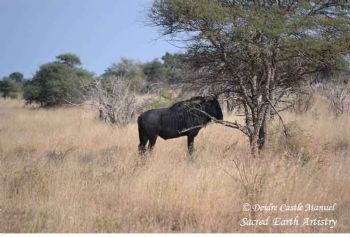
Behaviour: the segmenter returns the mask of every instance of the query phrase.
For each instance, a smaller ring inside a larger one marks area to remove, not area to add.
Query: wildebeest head
[[[219,103],[216,97],[214,96],[208,96],[204,97],[198,96],[199,97],[194,97],[184,103],[188,104],[187,103],[193,106],[198,110],[202,110],[202,111],[219,120],[222,120],[223,118],[223,114]]]
[[[203,97],[204,99],[204,101],[202,105],[204,106],[204,109],[203,109],[205,112],[219,120],[222,120],[223,118],[223,114],[219,103],[216,97],[214,96],[206,96],[208,97]]]

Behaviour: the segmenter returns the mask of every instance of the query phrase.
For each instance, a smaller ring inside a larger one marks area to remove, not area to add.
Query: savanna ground
[[[246,138],[237,131],[218,125],[210,125],[201,131],[195,142],[196,151],[191,160],[186,154],[186,138],[165,141],[159,139],[152,155],[144,161],[140,160],[137,150],[138,136],[136,122],[124,128],[111,127],[100,122],[92,111],[76,108],[36,109],[27,107],[19,100],[0,100],[0,232],[7,232],[350,232],[350,161],[350,116],[343,116],[336,119],[328,112],[326,102],[319,98],[317,102],[309,112],[299,115],[289,112],[283,114],[292,134],[287,140],[278,128],[278,121],[272,126],[269,146],[260,159],[255,160],[250,157]],[[338,220],[336,227],[332,229],[327,226],[304,227],[298,226],[262,226],[240,227],[241,218],[265,219],[269,216],[292,217],[334,218]],[[241,209],[244,203],[273,204],[283,204],[314,203],[320,205],[337,203],[334,212],[245,212]],[[225,119],[236,119],[226,115]]]

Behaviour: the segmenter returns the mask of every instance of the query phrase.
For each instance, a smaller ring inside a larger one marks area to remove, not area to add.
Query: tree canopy
[[[24,75],[22,73],[18,72],[14,72],[10,74],[9,77],[10,79],[18,83],[19,83],[23,82],[24,78]]]
[[[200,91],[211,91],[218,94],[229,92],[234,94],[236,100],[243,106],[246,118],[244,126],[237,124],[237,128],[248,136],[254,156],[258,154],[258,147],[263,148],[265,138],[267,117],[272,113],[277,113],[276,107],[280,106],[291,93],[296,93],[302,83],[314,76],[327,74],[335,70],[348,70],[348,63],[346,59],[350,51],[350,21],[349,3],[345,1],[292,1],[288,0],[272,1],[264,0],[260,1],[212,0],[155,0],[149,14],[150,18],[154,25],[161,28],[164,35],[169,35],[176,40],[183,40],[187,47],[187,55],[186,60],[193,69],[189,83],[192,89]]]
[[[8,97],[13,98],[17,98],[21,93],[22,88],[24,81],[24,77],[22,73],[18,72],[13,72],[8,76],[4,77],[0,82],[0,93],[3,98],[7,98]]]
[[[146,81],[153,83],[156,82],[161,82],[166,80],[166,70],[162,63],[158,60],[156,59],[143,65],[143,73],[144,71]]]
[[[118,63],[114,63],[104,71],[106,72],[101,76],[108,79],[109,78],[113,78],[113,80],[116,78],[122,79],[126,81],[126,82],[132,90],[136,91],[140,90],[141,87],[143,82],[143,73],[142,69],[141,64],[138,63],[132,60],[124,58],[122,58]]]
[[[55,62],[48,63],[40,66],[40,69],[37,71],[32,80],[27,82],[24,87],[24,97],[28,104],[29,103],[36,102],[43,106],[55,106],[65,104],[72,102],[79,102],[82,98],[82,94],[86,88],[86,87],[92,80],[92,74],[84,69],[80,68],[76,68],[68,59],[69,63]]]
[[[8,78],[6,78],[0,81],[0,93],[3,98],[8,98],[6,97],[15,98],[18,96],[19,89],[13,81]]]
[[[57,56],[56,58],[58,61],[71,67],[76,67],[81,65],[81,61],[79,57],[79,56],[76,55],[71,53],[65,53]]]

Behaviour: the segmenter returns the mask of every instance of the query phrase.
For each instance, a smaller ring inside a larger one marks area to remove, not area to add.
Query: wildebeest
[[[158,136],[166,140],[183,136],[187,136],[188,151],[192,155],[194,139],[202,127],[212,120],[211,116],[218,120],[222,120],[223,116],[221,108],[217,98],[213,96],[201,97],[197,96],[185,101],[177,102],[168,108],[154,109],[146,111],[139,116],[137,122],[138,122],[139,140],[140,140],[139,149],[140,154],[145,154],[147,144],[149,141],[149,150],[152,150],[156,142]]]

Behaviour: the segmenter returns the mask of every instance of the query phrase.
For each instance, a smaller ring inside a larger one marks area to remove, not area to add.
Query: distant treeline
[[[66,104],[69,102],[81,102],[84,94],[89,89],[89,85],[98,80],[107,81],[113,78],[118,78],[118,80],[124,80],[125,84],[133,91],[137,93],[146,93],[151,92],[157,88],[179,83],[184,75],[182,63],[181,54],[175,54],[167,53],[159,59],[155,59],[149,62],[142,63],[130,59],[124,58],[108,67],[103,74],[98,76],[81,66],[81,61],[79,56],[71,53],[65,53],[57,56],[55,61],[41,65],[32,78],[26,80],[21,72],[14,72],[0,80],[0,95],[5,98],[18,98],[22,97],[28,103],[37,103],[43,106],[56,106]]]

